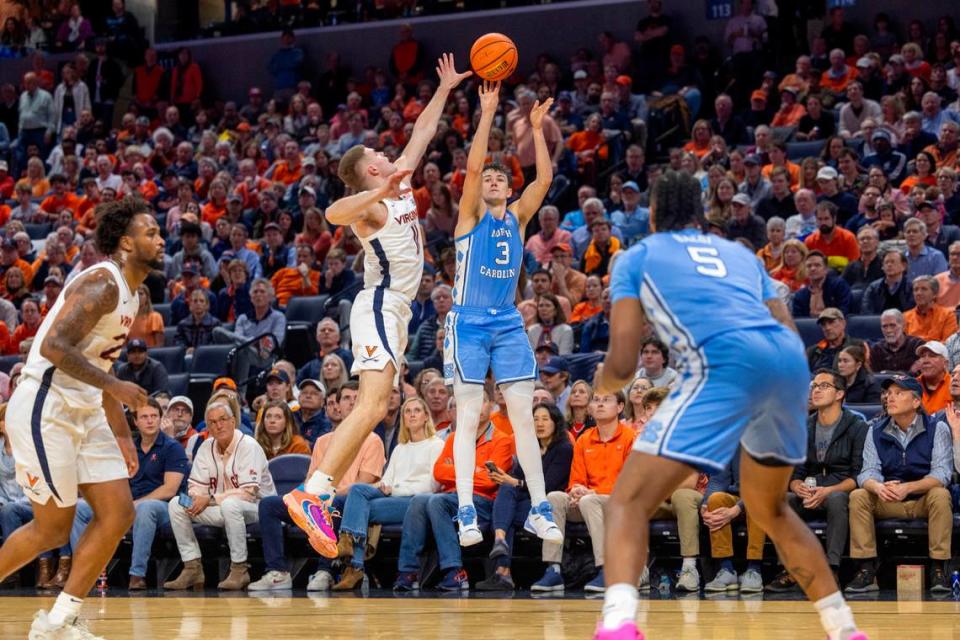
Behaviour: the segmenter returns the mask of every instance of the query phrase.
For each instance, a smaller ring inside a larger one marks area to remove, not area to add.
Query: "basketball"
[[[515,71],[518,61],[518,52],[515,44],[508,36],[498,33],[488,33],[477,39],[471,48],[470,57],[471,67],[476,74],[483,79],[491,81],[498,81],[506,79]]]

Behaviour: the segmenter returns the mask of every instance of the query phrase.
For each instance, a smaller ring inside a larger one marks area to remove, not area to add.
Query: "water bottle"
[[[951,578],[952,588],[952,594],[955,599],[960,599],[960,571],[955,570],[952,574],[952,580]]]
[[[810,489],[815,489],[817,486],[817,481],[816,477],[812,476],[807,476],[804,481],[805,486]]]
[[[98,578],[96,587],[99,595],[101,596],[105,596],[108,589],[108,582],[107,575],[106,571],[103,571]]]
[[[661,595],[665,597],[669,596],[671,588],[671,584],[670,579],[666,572],[663,572],[660,577],[658,586],[658,590]]]

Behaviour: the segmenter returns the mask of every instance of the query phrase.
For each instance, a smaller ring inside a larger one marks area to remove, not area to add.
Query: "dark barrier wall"
[[[504,32],[518,42],[521,70],[530,70],[538,53],[545,52],[565,62],[577,48],[587,47],[598,51],[597,33],[609,29],[618,37],[631,42],[636,21],[647,13],[645,1],[585,0],[563,3],[413,19],[414,35],[425,45],[430,59],[447,49],[456,53],[459,67],[465,68],[470,45],[476,37],[490,31]],[[279,45],[278,33],[187,42],[203,69],[206,83],[214,94],[231,99],[244,99],[248,86],[259,85],[269,94],[272,84],[267,65],[270,57]],[[358,74],[369,65],[387,67],[390,50],[396,39],[399,21],[387,21],[298,31],[298,42],[308,53],[308,80],[323,71],[326,53],[337,51],[353,72]],[[937,16],[953,11],[956,5],[940,0],[909,4],[901,0],[858,0],[858,6],[848,9],[849,20],[868,34],[872,32],[872,16],[879,11],[887,11],[904,31],[907,21],[914,18],[923,19],[932,34]],[[718,44],[726,21],[706,21],[706,0],[666,0],[665,12],[675,18],[679,37],[691,43],[694,35],[705,34]],[[14,81],[30,66],[26,60],[1,60],[0,81]],[[164,50],[179,46],[172,42],[158,47]]]

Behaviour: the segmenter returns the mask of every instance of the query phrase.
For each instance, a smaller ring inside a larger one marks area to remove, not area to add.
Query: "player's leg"
[[[42,553],[62,546],[68,541],[75,511],[74,507],[59,507],[54,500],[50,499],[43,505],[32,503],[34,519],[15,530],[10,536],[5,539],[0,547],[0,581],[20,569]]]
[[[453,450],[458,501],[459,542],[463,546],[469,546],[480,543],[483,539],[473,501],[473,478],[476,465],[476,442],[479,418],[482,412],[485,394],[483,384],[464,382],[458,373],[454,383],[454,393],[456,401],[457,419],[457,435],[454,439]]]
[[[691,467],[681,462],[634,451],[625,462],[606,507],[605,520],[605,558],[604,567],[606,587],[602,625],[595,637],[603,638],[627,625],[633,625],[636,616],[638,595],[637,584],[648,557],[650,517],[692,471]]]
[[[759,462],[744,450],[741,456],[741,495],[748,513],[767,533],[774,542],[784,566],[818,609],[824,629],[829,635],[829,640],[851,640],[866,637],[857,632],[852,613],[841,594],[820,544],[815,535],[788,504],[786,498],[787,488],[793,467]]]

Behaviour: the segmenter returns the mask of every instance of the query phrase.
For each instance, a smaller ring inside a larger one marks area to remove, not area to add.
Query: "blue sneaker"
[[[462,568],[449,569],[438,585],[437,588],[443,591],[464,591],[469,590],[468,574]]]
[[[459,528],[458,532],[460,545],[464,547],[471,546],[482,542],[483,537],[477,523],[477,516],[475,508],[472,504],[460,507],[457,516],[453,519],[459,523]]]
[[[551,565],[546,570],[542,578],[531,586],[531,591],[546,592],[552,592],[563,591],[565,587],[563,578],[560,570],[556,565]]]
[[[584,590],[588,592],[599,593],[603,593],[605,590],[605,581],[603,569],[601,568],[598,572],[594,579],[593,579],[584,586]]]
[[[563,533],[557,525],[554,520],[552,512],[552,507],[548,501],[543,501],[538,505],[532,507],[528,516],[524,524],[524,529],[529,532],[536,535],[546,542],[558,544],[562,543],[563,539]]]
[[[418,574],[415,572],[408,573],[399,573],[393,585],[393,591],[414,591],[419,590]]]

